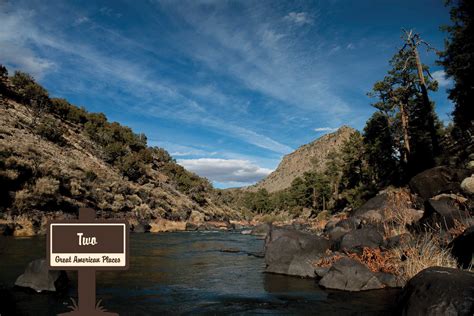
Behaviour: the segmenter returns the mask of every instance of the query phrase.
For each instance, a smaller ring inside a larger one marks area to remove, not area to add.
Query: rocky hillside
[[[103,114],[89,113],[60,99],[43,99],[47,104],[43,110],[38,110],[38,102],[24,99],[18,89],[4,76],[0,94],[0,223],[13,223],[13,227],[22,228],[28,227],[29,232],[41,232],[47,218],[74,216],[80,207],[92,207],[98,211],[99,216],[128,218],[131,223],[148,223],[163,219],[179,221],[188,220],[192,214],[206,220],[221,220],[238,217],[237,213],[229,208],[216,203],[213,198],[214,190],[209,182],[177,165],[164,149],[146,147],[146,136],[134,134],[129,128],[108,121]]]
[[[265,189],[270,193],[282,190],[289,187],[294,179],[301,176],[306,172],[311,171],[323,172],[329,158],[332,153],[338,153],[341,149],[343,144],[348,140],[350,136],[355,130],[347,126],[343,126],[335,132],[325,135],[308,144],[302,146],[293,152],[283,157],[283,158],[276,170],[255,185],[248,187],[249,191],[256,191],[260,189]]]

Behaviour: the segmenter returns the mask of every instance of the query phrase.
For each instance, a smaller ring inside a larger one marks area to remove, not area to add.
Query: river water
[[[263,252],[263,241],[257,237],[233,232],[181,232],[157,234],[132,234],[130,239],[131,251],[130,269],[126,271],[97,272],[97,295],[106,309],[124,315],[136,315],[179,314],[183,315],[206,314],[216,315],[229,314],[265,314],[369,315],[388,315],[393,309],[397,290],[384,290],[355,293],[322,290],[313,280],[264,273],[264,259],[254,255]],[[25,315],[47,315],[68,311],[67,307],[70,303],[70,297],[76,297],[77,275],[73,272],[68,272],[73,284],[69,292],[63,295],[33,292],[18,289],[10,290],[16,279],[31,260],[45,256],[45,237],[25,238],[0,237],[0,287],[4,293],[0,298],[3,310]],[[9,303],[12,308],[4,309]]]

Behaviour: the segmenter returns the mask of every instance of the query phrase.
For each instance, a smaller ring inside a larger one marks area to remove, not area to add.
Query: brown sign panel
[[[92,268],[100,270],[112,270],[116,269],[121,270],[128,268],[128,226],[126,222],[120,221],[94,221],[88,222],[71,221],[65,222],[51,222],[48,224],[47,237],[47,259],[49,267],[52,269],[74,270],[86,268]]]

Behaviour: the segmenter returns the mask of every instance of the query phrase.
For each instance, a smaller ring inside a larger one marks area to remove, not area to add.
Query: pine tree
[[[474,49],[474,27],[473,23],[474,11],[474,2],[471,0],[448,1],[448,3],[451,7],[450,13],[453,24],[441,28],[448,33],[448,39],[445,43],[445,51],[440,53],[440,64],[443,65],[447,75],[454,79],[454,87],[449,90],[449,98],[453,101],[455,106],[452,114],[454,123],[452,131],[452,136],[458,143],[456,150],[456,154],[460,157],[461,161],[465,160],[474,149],[474,85]]]

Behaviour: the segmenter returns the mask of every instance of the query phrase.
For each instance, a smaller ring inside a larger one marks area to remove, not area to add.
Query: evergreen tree
[[[473,151],[474,123],[474,78],[472,74],[474,73],[474,27],[473,23],[474,11],[474,2],[471,0],[459,0],[455,1],[447,1],[451,7],[450,14],[453,25],[441,27],[448,32],[448,39],[445,43],[445,51],[440,53],[440,64],[443,65],[447,75],[454,79],[454,87],[449,90],[449,97],[454,103],[453,119],[454,123],[452,134],[454,138],[460,143],[456,150],[462,161],[467,158],[469,153]]]

